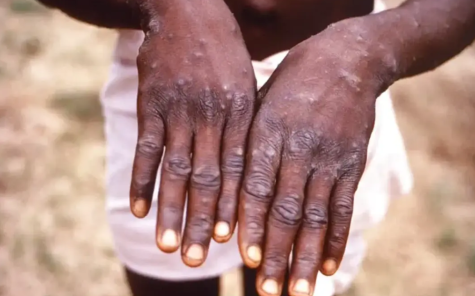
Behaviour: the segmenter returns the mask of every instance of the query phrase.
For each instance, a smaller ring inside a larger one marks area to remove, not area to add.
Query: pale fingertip
[[[278,285],[276,281],[272,279],[266,279],[263,283],[261,287],[264,292],[271,295],[277,295],[279,291]]]
[[[214,232],[215,236],[218,238],[224,239],[230,235],[230,227],[228,223],[224,222],[219,222],[215,225]]]
[[[163,233],[158,243],[160,248],[164,250],[165,251],[174,251],[178,248],[179,244],[179,238],[176,232],[170,229],[166,229]]]
[[[133,208],[132,210],[134,215],[138,218],[144,218],[148,213],[148,204],[145,199],[139,198],[138,198],[134,200],[133,204]]]
[[[293,292],[300,295],[310,295],[310,285],[308,281],[304,279],[300,279],[298,280],[297,280],[293,288]]]
[[[247,256],[253,263],[260,264],[260,263],[262,259],[262,252],[259,246],[251,246],[247,248]]]
[[[330,276],[336,273],[337,269],[337,263],[336,261],[332,259],[327,259],[323,264],[322,268],[325,275]]]
[[[204,256],[204,251],[201,245],[196,244],[192,244],[188,249],[186,253],[186,257],[193,262],[200,262],[203,260]]]

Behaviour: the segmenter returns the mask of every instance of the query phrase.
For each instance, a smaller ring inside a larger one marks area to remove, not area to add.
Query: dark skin
[[[239,244],[244,262],[249,267],[260,267],[256,287],[262,296],[279,295],[292,246],[294,247],[289,289],[290,295],[312,295],[318,270],[329,276],[336,272],[343,256],[349,231],[355,191],[365,167],[367,147],[374,123],[376,98],[396,80],[432,70],[464,49],[475,37],[475,0],[408,0],[400,7],[375,15],[367,15],[372,9],[372,1],[258,0],[205,0],[196,5],[184,0],[42,0],[46,4],[59,8],[73,17],[100,26],[143,30],[147,36],[138,56],[139,84],[138,110],[139,134],[131,186],[131,209],[138,218],[148,214],[159,162],[166,145],[160,191],[160,203],[157,221],[157,245],[164,252],[174,252],[181,246],[183,261],[190,266],[199,266],[204,262],[211,237],[220,242],[228,242],[239,219]],[[289,54],[257,95],[251,62],[289,48]],[[185,233],[179,233],[187,191],[189,204]]]

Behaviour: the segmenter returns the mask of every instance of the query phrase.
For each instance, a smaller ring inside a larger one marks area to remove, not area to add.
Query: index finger
[[[330,199],[330,221],[325,243],[322,270],[321,268],[322,273],[328,276],[333,275],[337,271],[345,252],[347,240],[349,235],[353,210],[354,195],[358,186],[359,181],[361,174],[354,172],[356,173],[347,174],[337,182]]]
[[[139,98],[138,111],[138,139],[135,154],[130,191],[130,204],[132,213],[139,218],[143,218],[148,214],[153,196],[157,173],[163,152],[164,142],[164,126],[163,119],[157,114],[149,114],[144,108],[143,100]]]
[[[249,268],[255,268],[260,265],[262,258],[262,247],[263,247],[267,213],[273,197],[276,176],[279,168],[282,148],[282,140],[280,134],[275,126],[268,127],[274,123],[259,121],[257,118],[256,125],[252,128],[251,133],[246,170],[240,196],[238,226],[238,237],[240,252],[244,262]]]

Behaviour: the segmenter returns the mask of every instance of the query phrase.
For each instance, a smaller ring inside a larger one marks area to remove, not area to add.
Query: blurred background
[[[116,33],[78,23],[57,12],[48,11],[31,0],[0,0],[0,295],[23,296],[127,295],[120,267],[114,255],[104,213],[104,140],[98,95],[107,75]],[[475,48],[471,47],[436,71],[397,83],[392,89],[394,101],[415,176],[415,187],[412,194],[394,202],[384,223],[368,234],[369,248],[368,256],[353,288],[344,296],[475,296],[475,131]],[[237,296],[233,275],[226,277],[225,296]],[[387,1],[391,6],[400,1]]]

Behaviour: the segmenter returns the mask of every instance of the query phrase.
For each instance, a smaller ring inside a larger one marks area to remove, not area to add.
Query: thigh
[[[178,296],[176,295],[185,296],[219,296],[219,277],[193,281],[181,281],[177,282],[158,280],[160,279],[151,278],[138,274],[126,268],[125,269],[126,277],[133,296]]]
[[[259,296],[256,289],[256,281],[257,269],[252,269],[245,267],[242,268],[243,272],[244,292],[244,296]],[[281,296],[289,296],[288,291],[288,281],[289,273],[287,272],[285,279],[283,288]]]

